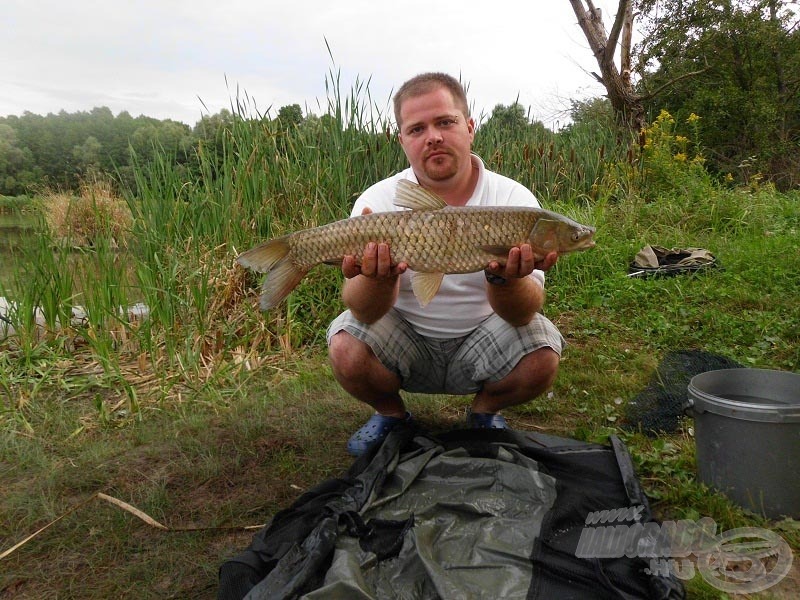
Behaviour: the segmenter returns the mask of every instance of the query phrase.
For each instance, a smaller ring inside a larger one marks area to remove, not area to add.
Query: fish
[[[594,247],[595,227],[580,224],[561,214],[536,207],[500,206],[452,207],[436,194],[408,180],[399,180],[394,205],[408,210],[366,214],[299,231],[270,240],[239,255],[237,261],[241,266],[266,274],[262,286],[260,304],[262,310],[269,310],[281,304],[312,268],[320,264],[341,265],[344,255],[354,255],[359,265],[367,242],[388,243],[394,265],[404,261],[412,272],[412,289],[421,306],[427,305],[438,292],[444,274],[467,273],[484,270],[492,260],[504,265],[511,248],[530,243],[537,261],[555,250],[559,255]]]

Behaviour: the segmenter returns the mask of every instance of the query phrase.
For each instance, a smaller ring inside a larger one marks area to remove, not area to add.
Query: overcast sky
[[[442,70],[467,81],[475,116],[490,114],[495,104],[510,104],[518,98],[534,117],[552,126],[562,123],[570,99],[584,99],[605,93],[586,71],[598,70],[568,0],[492,0],[475,4],[464,0],[167,0],[155,1],[89,0],[3,0],[0,21],[3,57],[0,66],[0,116],[85,110],[104,105],[113,111],[176,120],[193,125],[203,116],[231,106],[231,99],[246,92],[260,113],[276,114],[281,106],[295,103],[319,115],[326,103],[325,78],[332,69],[340,72],[341,89],[347,92],[357,79],[368,80],[373,101],[386,108],[392,93],[405,79],[423,71]],[[599,0],[608,30],[618,2]]]

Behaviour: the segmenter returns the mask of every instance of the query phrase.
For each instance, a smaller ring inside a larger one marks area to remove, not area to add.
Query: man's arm
[[[395,303],[399,289],[399,276],[408,268],[405,262],[392,267],[390,251],[387,244],[369,243],[365,249],[361,266],[357,265],[354,256],[344,256],[342,269],[345,279],[342,294],[343,301],[359,321],[369,324],[375,322],[387,313]]]
[[[487,272],[506,279],[502,285],[487,283],[487,298],[493,310],[507,322],[516,327],[525,325],[531,321],[536,313],[542,310],[545,298],[544,289],[538,282],[528,276],[536,269],[547,271],[556,263],[558,256],[555,252],[549,254],[542,260],[537,262],[529,245],[525,244],[518,248],[514,248],[510,251],[505,267],[494,261],[487,268]]]
[[[399,290],[399,277],[407,268],[406,262],[392,266],[390,247],[386,244],[369,243],[365,248],[361,265],[356,264],[355,256],[349,255],[343,258],[342,269],[345,279],[342,292],[342,300],[356,319],[364,323],[371,324],[378,320],[388,312],[396,301]],[[373,211],[366,206],[361,214],[369,214]]]

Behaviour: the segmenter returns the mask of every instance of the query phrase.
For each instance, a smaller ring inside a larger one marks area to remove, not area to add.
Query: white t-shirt
[[[399,294],[395,307],[420,334],[427,337],[446,339],[467,335],[493,312],[486,295],[486,282],[483,272],[445,275],[438,293],[426,307],[421,307],[412,290],[410,277],[413,272],[409,269],[401,276]],[[532,192],[516,181],[486,169],[481,159],[473,153],[471,162],[479,169],[479,178],[472,196],[465,206],[541,206]],[[368,188],[355,202],[351,216],[360,215],[366,206],[374,212],[386,212],[402,210],[394,205],[397,182],[403,178],[418,184],[413,169],[409,168]],[[544,272],[536,270],[530,276],[544,287]]]

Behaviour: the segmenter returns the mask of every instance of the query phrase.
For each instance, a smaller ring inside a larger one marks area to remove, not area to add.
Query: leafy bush
[[[643,133],[644,141],[642,159],[642,192],[654,200],[666,195],[682,195],[691,199],[700,199],[706,196],[713,183],[705,168],[705,158],[699,144],[699,127],[700,117],[693,113],[687,118],[680,128],[671,114],[663,109],[656,119]]]

